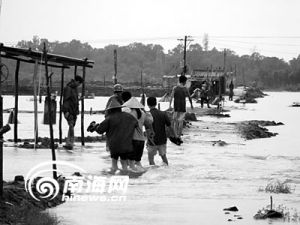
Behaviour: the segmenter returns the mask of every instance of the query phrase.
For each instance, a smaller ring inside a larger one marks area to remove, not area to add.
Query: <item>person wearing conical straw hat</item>
[[[110,150],[110,154],[112,161],[112,165],[111,169],[113,173],[118,170],[118,159],[120,158],[121,163],[123,172],[128,170],[128,160],[135,160],[134,155],[132,141],[135,128],[138,127],[138,123],[136,119],[131,115],[127,113],[121,111],[122,106],[116,99],[112,99],[106,110],[108,113],[106,118],[100,124],[96,125],[95,131],[100,134],[106,133],[107,141]]]
[[[129,168],[133,170],[135,170],[141,172],[142,172],[146,170],[142,167],[141,160],[143,153],[146,138],[143,131],[143,126],[145,126],[146,130],[151,130],[152,128],[152,124],[153,120],[152,116],[147,115],[144,111],[144,105],[139,102],[134,96],[122,105],[130,110],[128,112],[136,118],[138,122],[138,127],[136,127],[133,136],[133,146],[135,159],[129,161]]]

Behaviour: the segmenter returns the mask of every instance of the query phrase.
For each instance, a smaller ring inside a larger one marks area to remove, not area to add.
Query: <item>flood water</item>
[[[299,136],[300,120],[300,108],[289,107],[294,101],[300,101],[300,93],[276,92],[269,92],[267,97],[258,99],[258,104],[238,104],[231,102],[225,102],[225,108],[230,110],[231,118],[198,117],[199,121],[193,122],[191,128],[184,130],[183,145],[177,146],[168,141],[167,155],[170,163],[169,167],[161,167],[149,170],[139,178],[130,180],[128,190],[126,194],[127,200],[123,202],[68,202],[50,210],[60,218],[63,224],[81,225],[85,224],[94,225],[128,225],[138,224],[157,225],[210,224],[215,225],[228,223],[227,219],[232,219],[239,224],[287,224],[282,221],[255,221],[252,216],[260,209],[269,204],[270,193],[258,192],[259,187],[265,187],[272,179],[287,180],[295,190],[290,194],[272,194],[275,205],[282,204],[289,208],[297,208],[300,212],[300,140]],[[57,150],[57,159],[70,162],[83,168],[91,174],[101,175],[101,171],[110,167],[110,159],[103,143],[86,143],[86,147],[81,147],[78,142],[73,155],[62,150]],[[32,167],[41,162],[51,160],[50,150],[41,149],[37,150],[22,149],[13,147],[11,143],[5,143],[4,154],[4,178],[11,181],[16,174],[26,174]],[[278,133],[276,137],[246,141],[241,138],[231,123],[241,121],[254,119],[284,122],[284,126],[267,127],[270,131]],[[33,115],[27,113],[19,114],[19,138],[33,138]],[[97,96],[94,100],[86,100],[86,109],[100,110],[104,108],[107,98]],[[29,96],[20,97],[20,108],[26,110],[33,110],[33,105]],[[49,136],[49,129],[47,125],[42,125],[42,114],[39,114],[39,136]],[[85,125],[94,120],[101,122],[104,115],[85,115]],[[4,96],[4,108],[13,107],[13,96]],[[226,215],[222,209],[236,205],[240,211]],[[225,141],[229,144],[225,146],[212,145],[217,140]],[[76,128],[76,135],[80,136],[80,119]],[[55,137],[58,137],[58,125],[54,125]],[[141,162],[148,166],[146,153]],[[13,132],[5,134],[5,139],[13,137]],[[67,129],[63,119],[63,134],[66,135]],[[161,165],[161,159],[156,155],[156,164]],[[244,219],[236,220],[235,214],[241,215]],[[8,114],[4,114],[4,121],[8,119]],[[162,108],[168,106],[162,103]],[[41,103],[40,110],[44,107]]]

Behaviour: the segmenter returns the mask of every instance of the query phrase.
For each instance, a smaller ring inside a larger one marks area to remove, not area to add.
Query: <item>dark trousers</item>
[[[133,142],[134,156],[135,154],[134,159],[135,161],[140,162],[143,154],[143,152],[145,141],[135,140],[133,140],[132,144]]]
[[[200,101],[201,103],[201,107],[202,109],[205,101],[207,103],[207,107],[210,108],[209,103],[209,101],[207,97],[205,98],[203,97],[202,96]]]

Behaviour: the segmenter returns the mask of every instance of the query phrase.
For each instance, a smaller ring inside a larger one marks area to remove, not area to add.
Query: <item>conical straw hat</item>
[[[114,98],[113,98],[105,110],[109,110],[115,108],[122,108],[123,106]]]
[[[130,98],[127,102],[126,101],[123,105],[124,107],[133,108],[144,108],[144,104],[143,106],[135,97]]]

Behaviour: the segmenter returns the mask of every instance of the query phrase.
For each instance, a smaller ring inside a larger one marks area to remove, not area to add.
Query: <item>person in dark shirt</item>
[[[138,121],[133,116],[128,113],[122,112],[121,109],[122,107],[117,100],[113,99],[108,106],[106,110],[108,111],[108,115],[103,122],[96,126],[96,132],[100,134],[106,133],[107,141],[110,151],[112,162],[112,172],[118,170],[118,166],[117,164],[119,157],[122,165],[122,170],[127,171],[128,169],[128,160],[135,160],[135,156],[134,154],[132,141],[135,128],[138,127]]]
[[[207,87],[207,83],[205,82],[203,82],[201,87],[200,94],[201,102],[200,100],[201,104],[201,107],[202,109],[205,101],[207,104],[207,108],[210,108],[209,103],[208,95],[209,91],[209,87]]]
[[[174,127],[175,134],[179,137],[182,135],[183,123],[186,111],[186,97],[188,97],[192,110],[193,108],[192,100],[191,98],[188,90],[186,86],[185,87],[187,79],[183,74],[179,78],[179,85],[178,85],[174,87],[171,95],[170,104],[169,108],[171,108],[171,105],[174,98],[174,106],[173,119],[174,123],[173,127]]]
[[[115,84],[113,87],[113,91],[114,91],[112,96],[110,96],[107,102],[105,109],[107,109],[110,104],[113,100],[116,100],[121,106],[124,102],[123,97],[123,86],[120,84]],[[107,152],[111,151],[109,149],[108,143],[106,143],[106,150]],[[108,110],[105,110],[105,117],[109,116],[108,115]],[[128,93],[125,93],[125,97],[128,97]],[[129,92],[130,96],[129,99],[131,96],[131,95]]]
[[[63,100],[62,111],[64,114],[64,116],[68,123],[69,128],[68,131],[68,135],[66,139],[66,143],[63,147],[69,150],[72,150],[74,145],[74,129],[79,111],[79,103],[77,87],[82,84],[83,80],[83,78],[77,75],[76,74],[75,79],[73,79],[68,83],[64,89],[63,96]]]
[[[166,148],[167,141],[167,137],[165,127],[166,126],[174,132],[172,129],[170,120],[167,114],[166,113],[161,111],[156,108],[157,102],[156,98],[154,97],[149,97],[147,100],[147,104],[150,109],[150,112],[153,118],[153,122],[152,124],[154,135],[154,137],[148,138],[147,144],[148,156],[149,164],[151,165],[155,165],[154,158],[158,151],[161,157],[163,162],[167,165],[168,165],[168,160],[166,154],[167,146]]]

